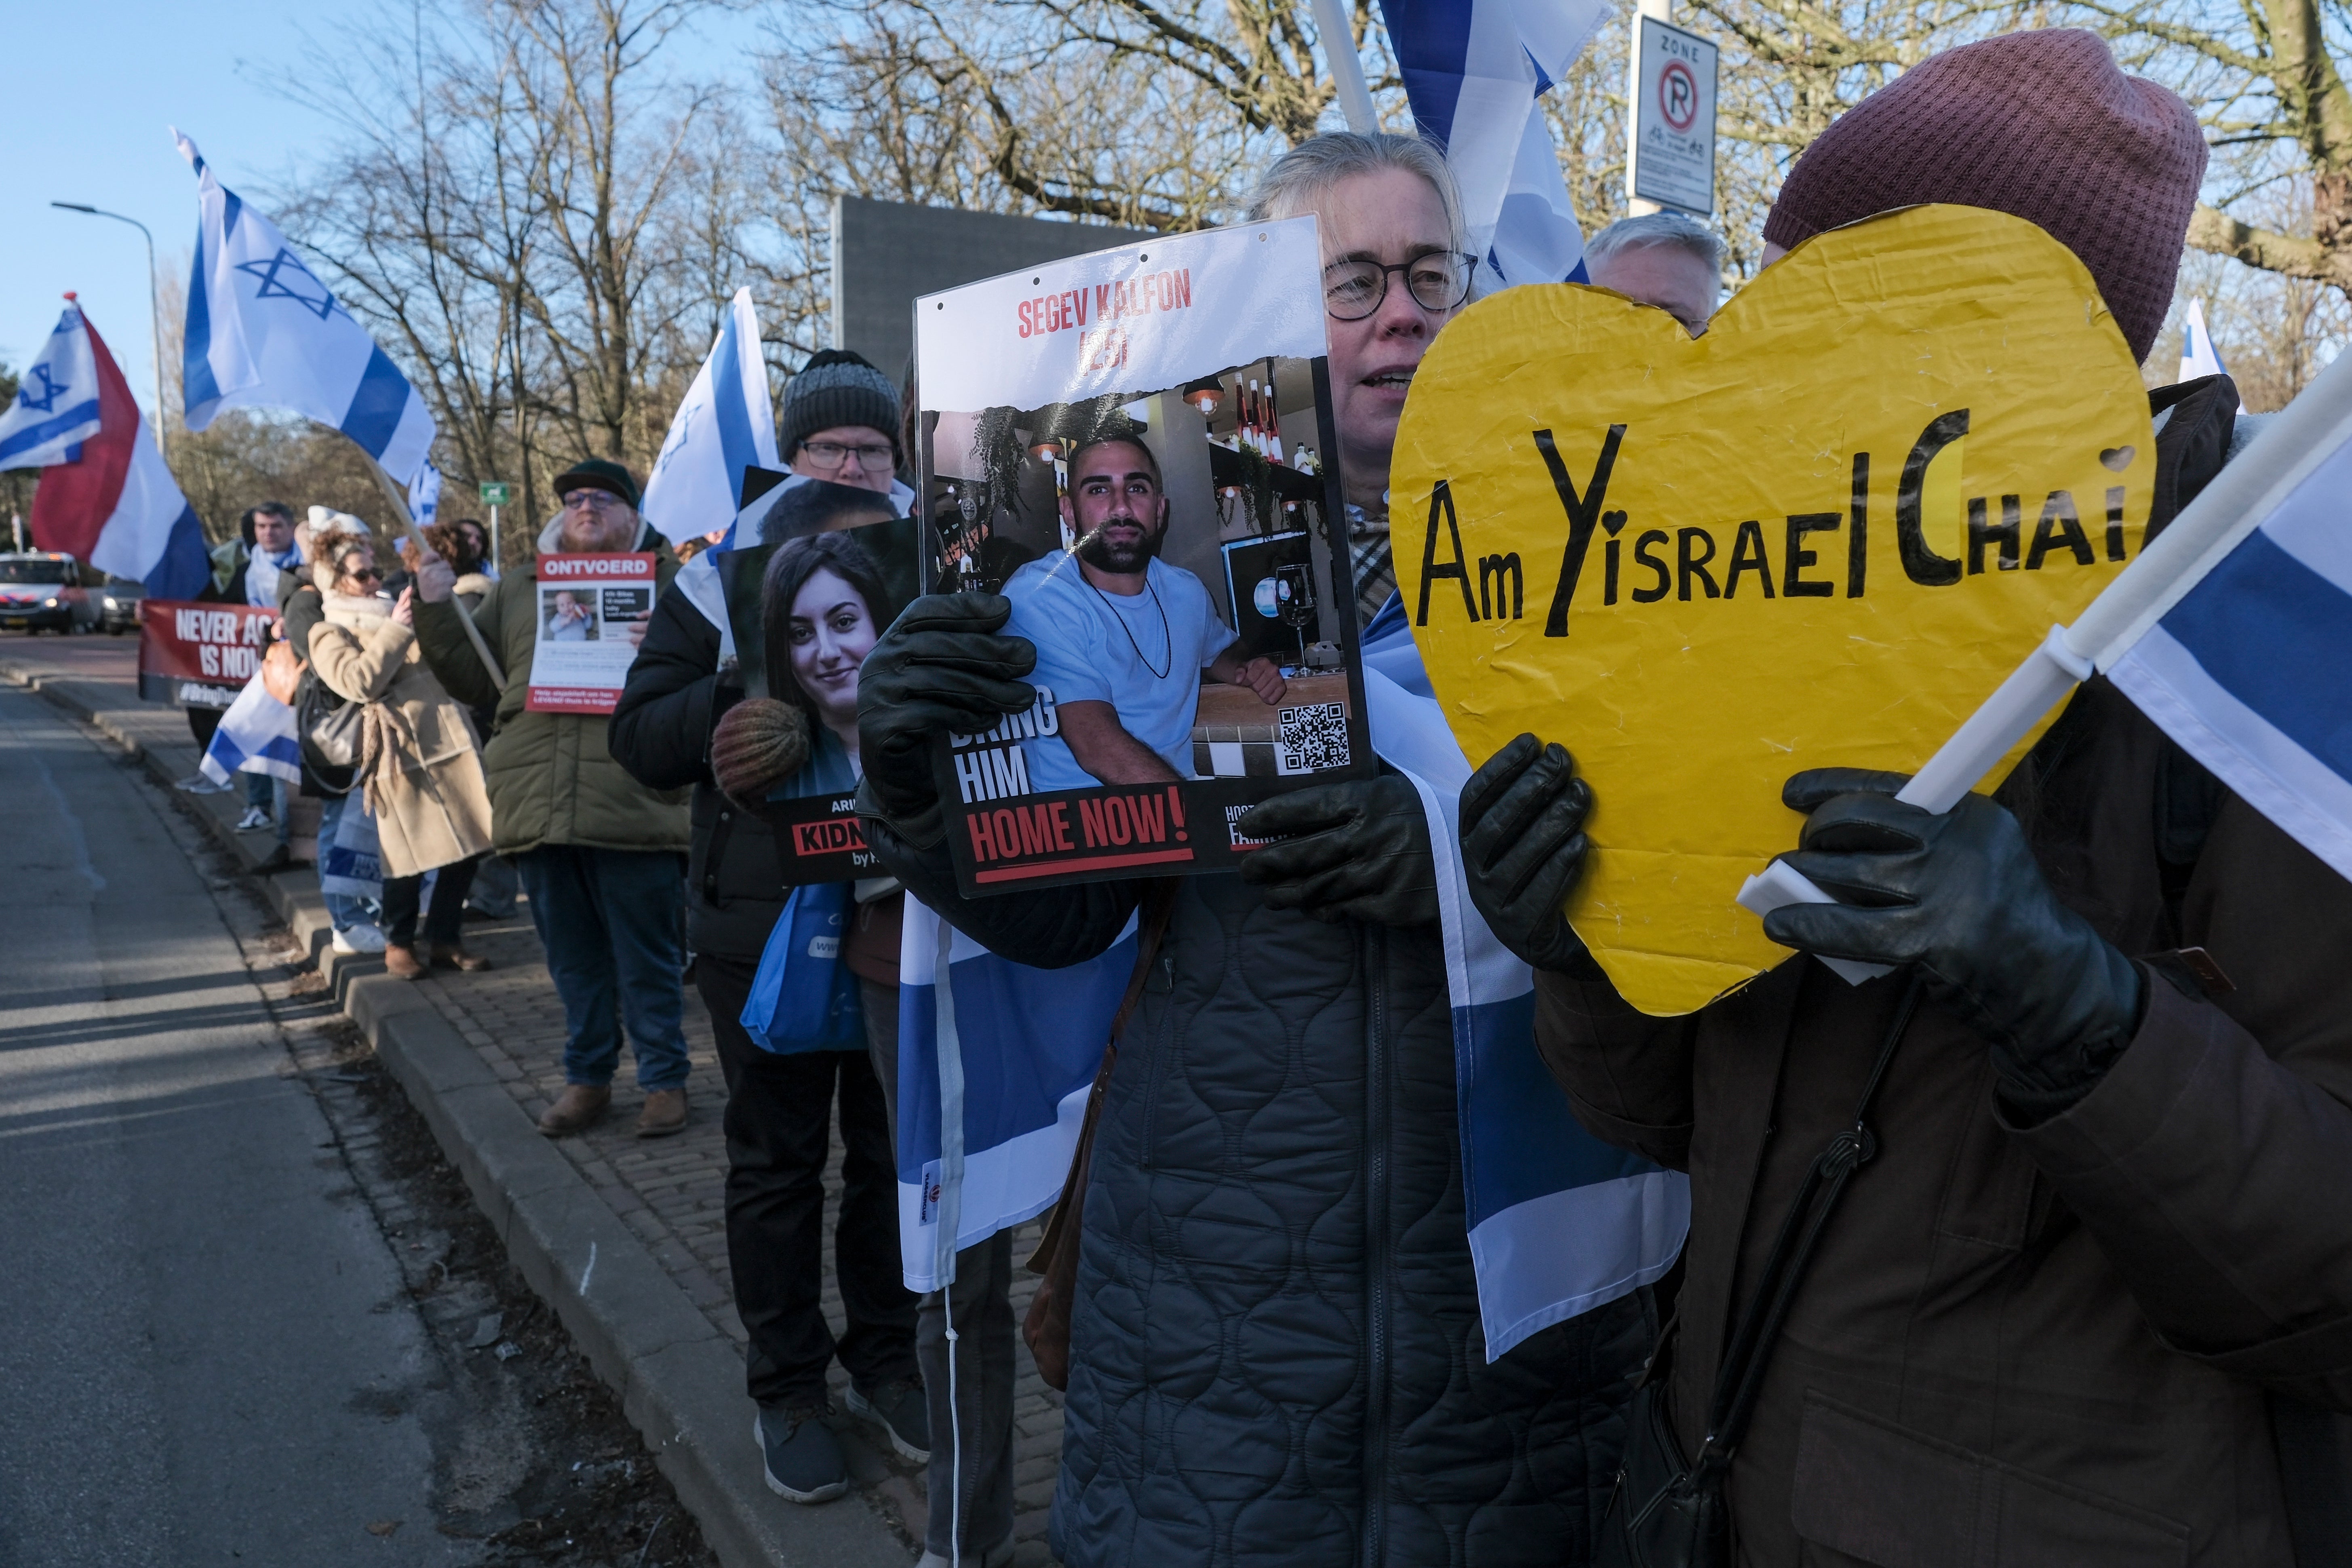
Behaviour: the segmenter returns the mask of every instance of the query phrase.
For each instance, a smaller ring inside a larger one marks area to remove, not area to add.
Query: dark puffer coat
[[[1612,1480],[1631,1381],[1654,1340],[1655,1314],[1647,1290],[1538,1334],[1488,1365],[1465,1231],[1449,1000],[1438,933],[1318,921],[1269,909],[1234,876],[1183,879],[1166,938],[1123,1044],[1099,1124],[1087,1202],[1054,1545],[1069,1568],[1360,1565],[1364,1568],[1549,1568],[1588,1562]],[[917,895],[994,951],[1032,965],[1068,964],[1107,948],[1137,902],[1139,884],[1123,883],[961,900],[942,850],[921,854],[871,822],[868,839]]]

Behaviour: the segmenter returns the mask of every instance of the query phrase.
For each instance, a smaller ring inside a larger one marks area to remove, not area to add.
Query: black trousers
[[[454,947],[460,944],[464,905],[483,856],[440,867],[424,921],[425,940],[430,946]],[[424,879],[422,874],[411,878],[384,878],[382,903],[386,936],[394,944],[405,947],[415,945]]]
[[[836,1354],[860,1391],[872,1394],[887,1382],[916,1379],[916,1297],[902,1285],[896,1176],[885,1099],[866,1052],[857,1049],[777,1056],[757,1048],[738,1022],[757,966],[705,953],[696,957],[696,981],[710,1015],[729,1095],[722,1123],[729,1154],[725,1219],[736,1307],[749,1336],[747,1390],[760,1405],[813,1405],[825,1403],[825,1370]],[[824,1172],[836,1086],[844,1157],[844,1190],[835,1236],[835,1264],[845,1329],[836,1342],[822,1309]]]

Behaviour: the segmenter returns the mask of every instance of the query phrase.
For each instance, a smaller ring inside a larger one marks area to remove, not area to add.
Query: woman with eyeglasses
[[[1174,879],[1165,935],[1119,1048],[1095,1130],[1070,1328],[1065,1434],[1051,1540],[1069,1567],[1564,1568],[1591,1562],[1622,1443],[1622,1409],[1655,1326],[1650,1293],[1639,1289],[1532,1332],[1493,1361],[1483,1331],[1457,1125],[1454,1036],[1427,819],[1412,784],[1392,776],[1286,795],[1242,817],[1236,832],[1282,841],[1253,851],[1241,875]],[[1365,617],[1391,597],[1383,497],[1400,411],[1422,355],[1469,292],[1457,195],[1441,153],[1415,138],[1332,133],[1296,146],[1267,171],[1252,216],[1318,217],[1335,420]],[[1027,644],[998,635],[1005,600],[973,593],[921,599],[877,644],[860,672],[867,840],[915,896],[1005,958],[1050,969],[1107,950],[1147,896],[1140,880],[963,899],[936,828],[931,751],[939,730],[979,731],[1030,693],[1003,672],[1027,668]],[[1561,1252],[1606,1245],[1569,1220]]]

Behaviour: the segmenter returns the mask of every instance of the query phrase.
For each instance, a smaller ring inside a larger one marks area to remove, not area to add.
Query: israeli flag
[[[1479,258],[1475,290],[1481,296],[1515,284],[1585,280],[1581,234],[1538,102],[1612,14],[1606,0],[1383,0],[1381,13],[1420,132],[1441,146],[1462,190],[1469,252]]]
[[[710,350],[677,411],[644,491],[642,514],[673,543],[727,527],[738,512],[746,467],[780,468],[774,424],[758,327],[749,287],[735,293]]]
[[[1584,1130],[1534,1047],[1534,973],[1496,941],[1468,898],[1458,845],[1458,799],[1473,769],[1450,731],[1411,637],[1401,597],[1391,597],[1365,632],[1367,710],[1376,751],[1417,786],[1429,815],[1455,1037],[1457,1107],[1468,1230],[1489,1362],[1546,1327],[1593,1310],[1663,1276],[1679,1254],[1689,1222],[1688,1179],[1603,1142]]]
[[[42,348],[24,373],[15,399],[0,415],[0,469],[45,467],[78,460],[80,443],[100,431],[100,418],[98,374],[79,309],[69,301]]]
[[[2315,406],[2272,416],[2281,424],[2336,406],[2331,428],[2279,476],[2288,488],[2232,541],[2226,538],[2192,585],[2171,599],[2118,658],[2102,653],[2097,663],[2144,713],[2231,789],[2339,873],[2352,879],[2352,529],[2347,526],[2347,497],[2352,497],[2352,361],[2340,361],[2301,397]],[[2228,479],[2242,466],[2277,462],[2279,443],[2259,440],[2223,474]]]
[[[259,773],[299,784],[301,777],[301,758],[294,710],[269,694],[257,669],[224,714],[198,769],[215,783],[226,786],[231,774],[241,772]]]
[[[436,433],[435,422],[411,384],[265,216],[248,206],[219,183],[191,140],[173,130],[175,142],[199,179],[200,224],[188,291],[184,335],[184,390],[185,426],[199,433],[224,409],[244,406],[284,408],[336,428],[352,439],[398,483],[406,484],[419,473]]]
[[[408,488],[407,502],[412,518],[420,529],[433,525],[437,520],[437,511],[444,479],[436,467],[427,460],[421,468]]]
[[[2210,375],[2226,374],[2207,325],[2200,300],[2192,300],[2189,304],[2183,321],[2182,353],[2177,382],[2185,382]]]
[[[910,894],[906,898],[901,952],[898,1152],[902,1264],[908,1290],[940,1289],[952,1279],[953,1254],[1042,1214],[1058,1200],[1070,1167],[1091,1086],[1103,1058],[1112,1021],[1134,970],[1140,936],[1134,916],[1109,949],[1087,963],[1058,970],[1032,969],[1003,959],[948,925]],[[938,984],[944,965],[950,984]]]

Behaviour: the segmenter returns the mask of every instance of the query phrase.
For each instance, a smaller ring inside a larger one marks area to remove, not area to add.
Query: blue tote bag
[[[756,1045],[775,1055],[866,1047],[857,982],[839,956],[850,906],[850,883],[802,885],[794,889],[768,939],[740,1021]]]

